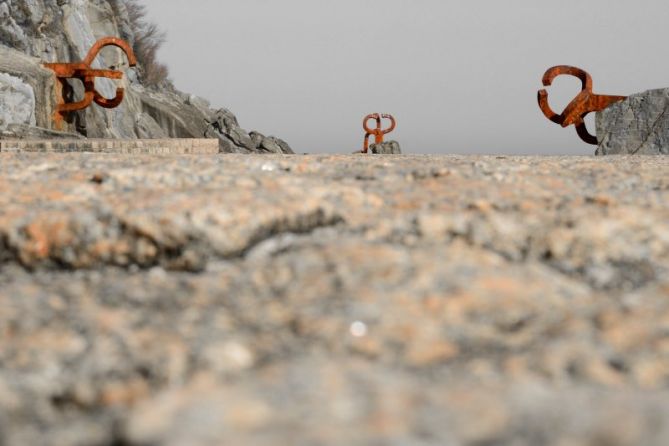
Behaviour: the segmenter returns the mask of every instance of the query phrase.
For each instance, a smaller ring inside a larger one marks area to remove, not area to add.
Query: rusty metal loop
[[[366,133],[364,139],[364,143],[362,153],[368,153],[369,149],[369,140],[373,135],[375,138],[375,143],[378,144],[383,143],[385,135],[395,130],[396,126],[396,120],[392,115],[375,113],[366,116],[363,121],[363,127]],[[382,121],[383,119],[391,121],[389,127],[385,128],[382,127]],[[370,128],[368,124],[370,120],[376,122],[376,128]]]
[[[387,134],[393,131],[396,127],[396,120],[392,115],[388,114],[380,114],[377,113],[366,116],[363,122],[363,126],[366,132],[369,133],[375,134],[378,132],[382,132],[383,134]],[[390,120],[390,127],[382,130],[382,119],[386,119]],[[375,129],[370,129],[367,123],[371,120],[375,120],[377,125]]]
[[[116,37],[106,37],[98,40],[91,48],[82,63],[90,67],[102,49],[108,46],[114,46],[122,50],[127,56],[130,68],[136,66],[137,62],[134,52],[130,45],[125,41]]]
[[[568,75],[576,77],[580,79],[582,83],[582,90],[586,90],[592,92],[593,81],[591,75],[584,70],[577,67],[564,65],[551,68],[545,73],[542,82],[545,87],[551,86],[554,80],[559,76]]]
[[[94,92],[94,102],[101,107],[108,109],[112,109],[118,107],[122,102],[124,98],[125,89],[120,87],[116,89],[116,94],[114,98],[109,99],[103,96],[96,90]]]
[[[597,95],[592,92],[593,86],[592,77],[584,70],[571,66],[562,65],[550,68],[543,76],[542,82],[545,87],[551,86],[553,82],[558,76],[567,75],[579,78],[582,83],[582,89],[579,93],[567,106],[563,112],[559,114],[552,110],[548,101],[548,92],[545,88],[538,92],[538,101],[540,109],[549,120],[564,127],[574,125],[579,136],[585,143],[597,145],[597,137],[588,132],[584,119],[589,113],[601,111],[614,103],[624,100],[625,96],[613,96]]]
[[[76,102],[61,104],[58,107],[58,113],[67,113],[84,109],[88,107],[94,100],[95,94],[93,91],[85,91],[83,100]]]

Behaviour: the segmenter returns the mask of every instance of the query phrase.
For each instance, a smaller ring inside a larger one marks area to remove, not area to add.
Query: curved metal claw
[[[584,122],[575,126],[578,135],[582,140],[588,144],[594,145],[598,145],[598,138],[594,135],[590,134]]]
[[[63,114],[76,111],[82,110],[86,108],[94,101],[95,93],[92,91],[86,91],[84,94],[84,98],[80,101],[62,104],[58,105],[56,113]]]
[[[550,106],[548,100],[548,90],[543,89],[538,92],[538,102],[541,110],[546,117],[553,122],[561,126],[564,122],[564,117],[560,114],[553,111]]]
[[[123,40],[115,37],[106,37],[97,41],[91,48],[83,61],[76,63],[48,63],[43,65],[48,68],[53,70],[59,81],[56,85],[56,92],[58,99],[54,115],[55,128],[60,129],[66,113],[86,109],[93,101],[100,106],[109,109],[114,108],[121,104],[124,98],[124,88],[117,88],[115,97],[109,99],[100,94],[95,88],[95,78],[122,79],[124,73],[111,69],[93,69],[92,64],[102,49],[108,46],[115,46],[124,52],[128,60],[129,66],[133,67],[137,65],[137,60],[131,46]],[[64,79],[76,78],[81,80],[84,84],[84,100],[67,104],[63,95],[63,87],[67,85]]]
[[[576,67],[565,65],[559,65],[551,68],[547,70],[543,77],[542,82],[545,87],[551,86],[554,80],[561,75],[570,75],[579,78],[582,82],[582,90],[592,91],[593,81],[589,73],[582,69]]]
[[[568,105],[563,112],[559,114],[553,111],[548,102],[548,92],[545,88],[538,92],[538,101],[540,109],[549,120],[564,127],[575,125],[577,133],[584,142],[595,145],[598,143],[596,136],[590,134],[587,129],[584,120],[587,115],[593,112],[599,112],[614,103],[624,100],[625,96],[613,96],[597,95],[592,92],[593,84],[592,77],[585,71],[576,67],[563,65],[550,68],[544,75],[542,81],[544,86],[549,87],[557,77],[563,75],[570,75],[579,78],[582,83],[582,90]]]
[[[364,143],[362,153],[368,153],[369,147],[369,141],[370,137],[374,136],[376,145],[384,142],[384,135],[385,135],[393,131],[396,127],[396,120],[391,114],[381,114],[375,113],[366,116],[363,121],[363,127],[366,133],[364,139]],[[382,128],[382,119],[386,119],[390,121],[390,126],[387,128]],[[376,127],[374,130],[368,126],[368,122],[373,120],[376,121]]]
[[[106,37],[98,40],[91,48],[82,63],[90,67],[97,56],[102,49],[108,46],[114,46],[122,50],[127,56],[130,68],[136,66],[137,62],[133,49],[129,44],[120,38],[112,37]]]
[[[384,134],[392,132],[396,127],[396,120],[392,115],[388,114],[382,114],[375,113],[373,114],[367,115],[363,121],[363,127],[367,133],[375,134],[380,131]],[[382,119],[386,119],[390,120],[390,126],[386,129],[382,129]],[[375,120],[377,125],[375,129],[370,129],[367,123],[371,120]]]
[[[371,119],[376,121],[377,128],[380,128],[381,124],[381,118],[379,114],[375,113],[376,114],[371,114],[366,116],[363,121],[363,127],[365,131],[369,134],[373,133],[374,131],[375,130],[369,128],[368,123]]]
[[[396,121],[394,117],[392,115],[388,114],[382,114],[381,117],[383,119],[388,119],[390,122],[390,127],[386,129],[382,130],[382,131],[384,135],[393,132],[396,127]]]
[[[104,108],[108,109],[112,109],[117,107],[123,102],[124,96],[124,88],[116,88],[116,97],[109,99],[103,96],[96,90],[94,90],[94,100],[96,104]]]

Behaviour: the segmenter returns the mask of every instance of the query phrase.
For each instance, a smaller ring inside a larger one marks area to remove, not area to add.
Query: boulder
[[[293,154],[295,153],[292,149],[287,142],[280,138],[272,136],[269,137],[269,139],[281,148],[281,153],[286,154]]]
[[[160,139],[167,138],[167,135],[154,119],[153,119],[146,113],[140,113],[137,117],[135,125],[135,129],[137,136],[141,139]]]
[[[0,97],[2,97],[0,104],[0,130],[6,130],[9,124],[36,124],[35,113],[35,96],[32,87],[19,78],[5,73],[0,73]]]
[[[254,143],[257,151],[261,153],[284,154],[294,154],[294,152],[286,142],[279,138],[272,136],[266,136],[253,130],[249,135]]]
[[[621,102],[614,104],[598,114],[596,121],[599,146],[596,153],[600,155],[628,154],[651,155],[669,154],[669,89],[656,89],[633,95]]]
[[[255,131],[251,131],[250,133],[249,131],[249,135],[254,144],[255,148],[258,149],[261,145],[263,140],[266,137],[259,132]]]
[[[370,152],[374,154],[402,154],[400,144],[396,141],[388,141],[378,144],[370,144]]]

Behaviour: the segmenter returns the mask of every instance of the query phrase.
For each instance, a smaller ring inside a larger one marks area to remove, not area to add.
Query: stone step
[[[114,139],[84,139],[14,140],[0,140],[0,152],[8,152],[59,153],[76,152],[126,154],[146,154],[167,155],[190,154],[215,154],[219,153],[218,139],[185,139],[144,139],[136,140]]]

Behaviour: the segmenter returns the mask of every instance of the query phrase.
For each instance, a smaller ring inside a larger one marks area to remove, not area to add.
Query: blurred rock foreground
[[[94,68],[113,68],[125,72],[124,79],[117,85],[124,87],[126,93],[123,103],[115,109],[106,110],[94,105],[83,111],[72,113],[61,135],[53,130],[52,114],[55,106],[53,72],[42,67],[43,62],[77,62],[83,60],[91,47],[99,38],[109,36],[121,37],[134,46],[139,36],[131,24],[126,0],[0,0],[0,138],[54,137],[63,136],[71,138],[73,134],[96,138],[117,138],[124,139],[147,138],[218,138],[221,153],[293,153],[283,140],[253,132],[253,138],[239,124],[233,113],[225,109],[213,110],[206,100],[176,90],[169,81],[147,85],[146,67],[129,68],[124,54],[116,48],[105,48],[97,59]],[[115,97],[116,86],[112,80],[98,79],[95,86],[105,97]],[[79,81],[70,81],[75,97],[81,97],[84,88]]]
[[[245,445],[662,446],[669,444],[669,255],[669,160],[654,157],[576,158],[365,156],[149,156],[0,154],[0,445],[165,446]]]

